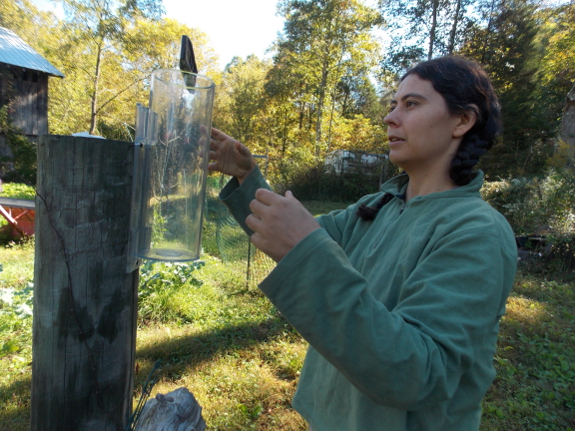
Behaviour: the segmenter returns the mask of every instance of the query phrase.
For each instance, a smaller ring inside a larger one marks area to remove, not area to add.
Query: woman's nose
[[[398,122],[398,121],[395,114],[394,116],[394,112],[396,111],[391,111],[383,120],[385,124],[386,124],[389,126],[397,126]]]

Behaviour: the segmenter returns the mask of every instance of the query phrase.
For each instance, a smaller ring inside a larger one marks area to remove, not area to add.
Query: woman
[[[369,431],[373,430],[468,431],[479,429],[482,399],[495,375],[492,363],[499,323],[516,271],[516,249],[513,232],[503,217],[482,200],[479,194],[484,174],[472,171],[481,156],[491,147],[500,129],[500,112],[497,98],[485,72],[474,62],[455,57],[444,57],[421,63],[403,75],[386,119],[391,161],[405,171],[383,185],[380,193],[364,197],[349,208],[314,219],[288,191],[284,197],[269,191],[247,147],[214,128],[210,169],[235,176],[220,195],[257,246],[279,263],[259,287],[310,344],[293,405],[315,431]]]

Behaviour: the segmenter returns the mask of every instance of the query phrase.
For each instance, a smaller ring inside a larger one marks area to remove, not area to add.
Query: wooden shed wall
[[[12,99],[11,110],[11,117],[14,125],[21,129],[24,134],[36,141],[38,136],[48,133],[48,74],[23,68],[0,65],[0,75],[1,79],[0,88],[0,107],[9,102],[10,95]]]

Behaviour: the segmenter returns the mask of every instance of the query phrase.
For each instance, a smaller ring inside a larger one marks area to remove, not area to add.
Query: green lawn
[[[155,374],[159,380],[151,393],[166,392],[184,386],[193,392],[203,408],[203,416],[211,430],[306,430],[306,424],[291,407],[290,402],[296,387],[307,345],[257,289],[246,283],[245,262],[225,263],[206,254],[204,265],[194,270],[177,265],[156,265],[142,269],[142,282],[150,281],[142,289],[136,363],[135,404],[141,393],[141,387],[157,360],[161,360],[161,366]],[[521,268],[503,320],[495,362],[498,375],[484,402],[482,431],[547,430],[567,431],[575,428],[575,294],[573,278],[535,271],[541,268]],[[13,431],[28,430],[31,371],[31,318],[26,311],[31,299],[31,283],[33,275],[33,241],[24,245],[12,244],[0,247],[0,380],[0,430]],[[160,270],[164,283],[155,283],[152,275]],[[325,212],[330,209],[319,204],[312,212]]]

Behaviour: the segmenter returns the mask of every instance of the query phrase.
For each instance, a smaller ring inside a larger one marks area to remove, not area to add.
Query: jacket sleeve
[[[230,180],[224,187],[220,193],[220,199],[228,208],[232,215],[240,225],[249,237],[254,233],[245,223],[246,218],[252,213],[249,207],[250,202],[255,198],[255,194],[258,189],[263,188],[271,189],[263,177],[257,165],[254,170],[247,176],[241,186],[235,177]]]
[[[245,220],[250,213],[249,204],[255,197],[255,192],[260,188],[266,188],[272,190],[263,177],[257,166],[246,178],[241,186],[236,178],[232,178],[221,191],[220,198],[230,211],[232,215],[249,237],[254,233],[250,228],[246,226]],[[373,200],[373,196],[367,196],[356,204],[351,206],[345,210],[334,211],[328,215],[324,216],[318,218],[319,223],[336,242],[341,244],[343,237],[343,233],[349,220],[358,217],[354,215],[359,204],[369,200]]]
[[[341,248],[325,230],[319,229],[310,234],[285,256],[260,287],[278,309],[312,346],[365,396],[373,402],[404,410],[412,410],[424,405],[452,398],[464,372],[472,366],[478,353],[487,349],[492,353],[500,316],[503,312],[506,298],[513,280],[516,259],[500,246],[498,238],[473,231],[458,231],[444,237],[405,280],[396,308],[389,310],[373,296],[365,277],[354,268]],[[386,274],[380,274],[377,280],[386,280]]]

